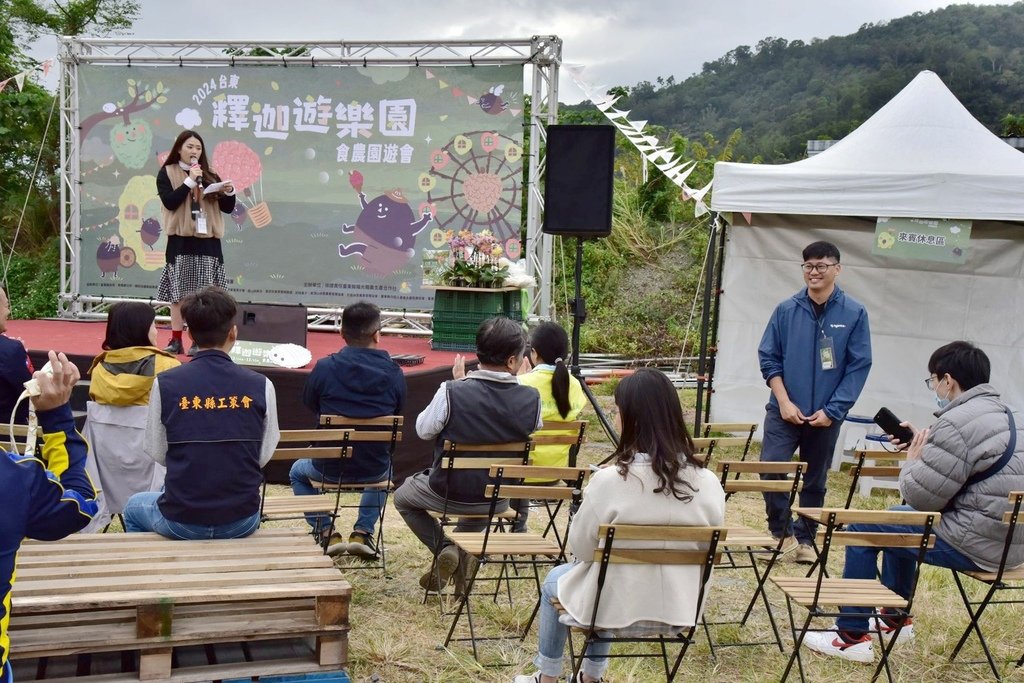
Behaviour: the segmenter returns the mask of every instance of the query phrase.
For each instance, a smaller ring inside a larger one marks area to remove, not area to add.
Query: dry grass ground
[[[433,598],[425,604],[417,579],[430,563],[429,553],[413,536],[393,508],[388,508],[386,519],[388,577],[382,576],[379,570],[355,568],[359,561],[345,558],[338,565],[354,586],[350,641],[350,673],[354,682],[408,683],[481,681],[508,682],[518,673],[533,671],[532,659],[536,645],[536,624],[522,643],[512,636],[528,617],[532,602],[532,583],[523,583],[513,590],[517,598],[512,608],[505,602],[480,607],[477,619],[478,629],[511,636],[507,641],[482,645],[483,667],[474,660],[468,643],[456,643],[447,649],[441,647],[451,619],[440,614],[438,603]],[[948,570],[924,567],[915,606],[916,641],[895,651],[892,661],[896,681],[991,681],[988,666],[948,662],[948,654],[968,621]],[[706,640],[702,635],[686,657],[677,680],[747,682],[778,680],[788,657],[773,646],[721,648],[712,660]],[[1017,658],[1024,650],[1024,610],[1014,606],[994,606],[983,622],[996,655],[1004,659]],[[708,604],[709,614],[733,614],[748,600],[754,585],[748,573],[718,571],[715,576]],[[871,669],[860,665],[822,658],[808,652],[805,658],[809,681],[860,682],[868,680]],[[615,683],[646,683],[663,679],[659,659],[613,660],[607,679]],[[728,522],[763,527],[764,506],[759,497],[742,496],[729,501]],[[717,640],[728,642],[730,638],[761,639],[770,634],[763,612],[755,611],[750,624],[742,632],[719,626]],[[611,451],[589,407],[586,411],[594,421],[582,462],[597,462]],[[850,478],[844,473],[830,473],[827,505],[843,505]],[[855,497],[855,507],[883,508],[898,502],[895,492],[877,490],[872,498]],[[788,648],[789,644],[785,599],[771,586],[768,594]],[[785,563],[776,566],[778,574],[802,575],[799,565]],[[973,639],[966,651],[967,659],[980,659],[981,651]],[[833,575],[841,574],[842,558],[840,553],[832,564]],[[1024,674],[1016,672],[1003,680],[1024,680]],[[535,514],[530,523],[536,531],[541,523]],[[344,518],[343,529],[352,519]]]

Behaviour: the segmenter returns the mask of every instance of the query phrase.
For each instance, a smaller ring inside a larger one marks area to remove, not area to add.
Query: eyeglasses
[[[804,273],[810,273],[813,271],[820,273],[825,273],[830,268],[839,264],[835,263],[803,263],[801,267]]]
[[[924,380],[926,387],[933,392],[937,384],[941,379],[935,375],[932,375]]]

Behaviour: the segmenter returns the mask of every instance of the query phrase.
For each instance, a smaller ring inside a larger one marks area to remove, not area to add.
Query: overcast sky
[[[484,39],[528,38],[534,35],[555,34],[563,40],[563,61],[587,66],[584,78],[593,85],[634,85],[641,81],[674,76],[678,82],[701,70],[703,63],[718,58],[737,45],[755,46],[764,36],[808,40],[853,33],[862,25],[944,7],[951,3],[932,0],[624,0],[560,0],[407,0],[395,2],[336,0],[256,0],[219,2],[207,0],[141,0],[142,12],[130,35],[136,39],[315,40],[326,41]],[[575,104],[584,96],[563,72],[558,100]],[[32,55],[40,60],[56,55],[56,40],[51,38],[33,46]],[[980,1],[971,4],[1012,4]]]

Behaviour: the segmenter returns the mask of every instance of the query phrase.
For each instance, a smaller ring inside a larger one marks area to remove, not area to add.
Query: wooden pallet
[[[116,534],[76,535],[54,543],[26,542],[19,553],[11,622],[11,656],[20,680],[33,680],[19,662],[44,658],[124,651],[125,672],[76,680],[161,680],[192,681],[275,673],[295,673],[341,669],[347,662],[348,611],[352,588],[302,529],[262,529],[247,539],[199,541],[172,541],[155,534]],[[240,662],[229,665],[175,667],[183,648],[284,639],[313,640],[306,656],[294,655],[272,662]]]

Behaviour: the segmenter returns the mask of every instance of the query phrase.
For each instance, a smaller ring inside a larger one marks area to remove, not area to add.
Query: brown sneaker
[[[809,565],[813,564],[817,561],[818,557],[814,547],[809,544],[800,544],[793,555],[793,561],[798,564],[802,564]]]
[[[785,537],[779,550],[778,555],[780,560],[788,553],[794,550],[796,550],[799,544],[795,536],[790,535]],[[772,553],[762,553],[757,555],[757,559],[762,562],[767,562],[772,559],[773,555]],[[773,535],[773,539],[778,541],[778,537]]]
[[[344,541],[341,535],[337,533],[333,533],[327,542],[326,549],[326,554],[332,557],[340,556],[348,552],[348,543]]]
[[[460,550],[459,552],[460,558],[459,566],[454,576],[454,589],[455,597],[460,598],[466,594],[466,590],[469,580],[474,576],[478,569],[480,562],[476,556],[468,554]]]
[[[453,544],[449,544],[439,553],[433,566],[424,574],[419,579],[420,586],[430,592],[438,593],[446,587],[459,565],[459,549]]]

